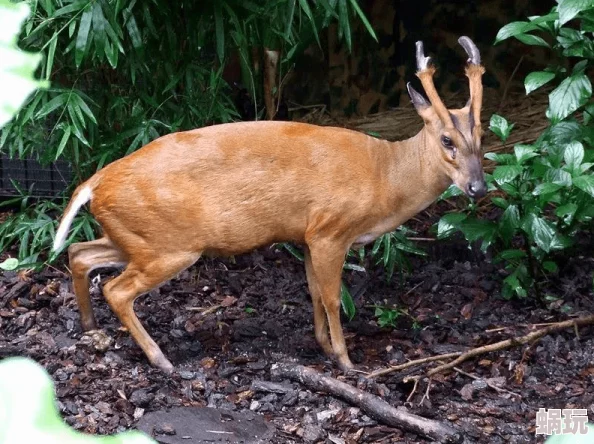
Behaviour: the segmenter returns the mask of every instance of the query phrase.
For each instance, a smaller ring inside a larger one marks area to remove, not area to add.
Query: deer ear
[[[412,102],[414,106],[419,112],[425,110],[431,106],[429,102],[425,98],[422,94],[417,91],[412,87],[410,81],[407,84],[407,89]]]

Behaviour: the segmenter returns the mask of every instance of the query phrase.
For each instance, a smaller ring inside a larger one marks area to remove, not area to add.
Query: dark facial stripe
[[[460,128],[460,123],[458,119],[454,114],[450,113],[449,112],[453,125],[454,123],[454,126],[458,131],[462,133],[461,126]]]

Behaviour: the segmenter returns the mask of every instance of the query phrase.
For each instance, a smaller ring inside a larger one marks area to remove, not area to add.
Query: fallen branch
[[[398,365],[376,371],[371,373],[367,375],[367,378],[374,378],[398,371],[400,371],[413,366],[420,365],[425,363],[430,362],[452,358],[460,356],[463,352],[454,352],[456,353],[451,353],[435,356],[423,358],[411,361]]]
[[[426,375],[430,377],[436,374],[452,368],[467,360],[472,357],[490,352],[497,351],[525,344],[536,340],[551,333],[563,330],[567,328],[575,328],[580,326],[594,324],[594,314],[586,317],[555,323],[543,329],[537,330],[521,337],[517,337],[469,350],[465,352],[452,362],[439,366],[431,370]]]
[[[547,324],[546,328],[540,329],[523,336],[511,338],[506,340],[472,349],[462,353],[451,353],[420,359],[403,364],[376,371],[368,375],[368,378],[373,378],[402,370],[408,367],[434,361],[439,361],[457,357],[452,361],[429,370],[425,376],[430,377],[434,375],[456,367],[461,363],[473,357],[495,351],[498,351],[532,342],[551,333],[557,332],[569,328],[574,328],[578,335],[577,328],[581,326],[594,324],[594,315],[584,317],[555,323]],[[407,382],[416,381],[422,377],[421,375],[406,377],[403,382]]]
[[[299,365],[287,364],[276,364],[272,366],[271,373],[274,377],[287,378],[297,381],[313,390],[326,392],[343,399],[359,407],[369,415],[388,425],[416,433],[434,440],[440,443],[459,443],[463,441],[463,435],[453,427],[440,422],[424,418],[410,413],[403,409],[397,409],[376,396],[358,389],[334,378],[324,375],[313,369]]]

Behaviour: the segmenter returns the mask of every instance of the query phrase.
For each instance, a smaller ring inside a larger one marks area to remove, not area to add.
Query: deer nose
[[[473,181],[470,181],[467,186],[467,192],[468,196],[477,199],[485,196],[487,191],[486,182],[483,180],[477,180]]]

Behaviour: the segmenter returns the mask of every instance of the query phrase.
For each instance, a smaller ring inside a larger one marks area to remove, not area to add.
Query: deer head
[[[482,128],[480,118],[483,90],[481,80],[484,69],[481,63],[479,50],[469,37],[460,37],[459,42],[469,56],[465,72],[469,80],[470,90],[470,99],[464,108],[448,110],[437,93],[433,80],[435,68],[430,62],[430,58],[425,56],[422,42],[417,42],[416,49],[417,74],[427,95],[429,101],[408,83],[407,88],[413,104],[425,123],[425,130],[429,136],[426,140],[427,148],[433,151],[444,174],[471,198],[480,198],[486,194],[486,184],[483,175],[481,145]]]

